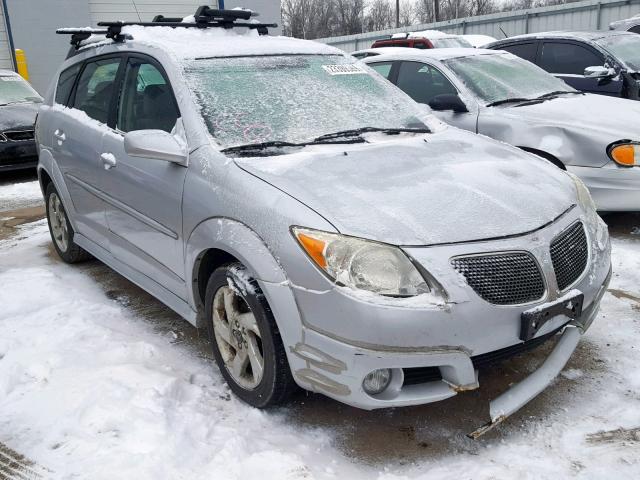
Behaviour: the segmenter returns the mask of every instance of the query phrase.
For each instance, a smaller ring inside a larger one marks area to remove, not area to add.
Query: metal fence
[[[369,47],[375,40],[387,38],[394,33],[432,29],[454,34],[482,34],[500,38],[504,36],[502,32],[509,36],[527,33],[558,30],[591,30],[608,29],[609,23],[632,16],[640,12],[640,0],[587,0],[568,4],[463,18],[428,24],[423,24],[352,35],[318,39],[317,40],[337,47],[349,52]]]

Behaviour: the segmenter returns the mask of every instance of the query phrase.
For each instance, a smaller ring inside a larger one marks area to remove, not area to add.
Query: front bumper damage
[[[591,324],[597,313],[600,302],[608,286],[611,276],[610,270],[607,278],[588,310],[584,311],[581,317],[565,327],[564,331],[552,352],[538,369],[526,378],[490,402],[490,421],[467,436],[476,439],[494,428],[537,396],[548,387],[564,368],[575,350],[584,332]]]

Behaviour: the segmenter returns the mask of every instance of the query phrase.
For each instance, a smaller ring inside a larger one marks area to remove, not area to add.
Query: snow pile
[[[35,206],[43,203],[43,196],[38,181],[29,181],[31,182],[16,183],[0,187],[0,212],[20,208]]]

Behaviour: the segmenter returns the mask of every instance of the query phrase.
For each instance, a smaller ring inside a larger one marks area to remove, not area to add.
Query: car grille
[[[2,140],[7,141],[26,141],[34,139],[34,130],[17,130],[13,131],[8,131],[2,132],[1,136],[4,137]]]
[[[467,282],[480,297],[493,304],[502,305],[510,305],[528,303],[539,299],[545,294],[545,285],[542,273],[536,261],[531,254],[524,252],[504,252],[506,253],[467,256],[452,259],[452,266],[464,276]]]
[[[555,272],[557,282],[559,290],[565,290],[579,278],[587,267],[588,259],[588,247],[586,234],[582,223],[578,222],[563,232],[552,241],[550,250],[552,262]]]
[[[471,357],[474,368],[481,370],[537,347],[544,343],[558,333],[563,328],[561,327],[553,331],[530,340],[491,352]],[[417,367],[413,368],[403,368],[404,380],[403,385],[413,385],[442,380],[442,376],[439,367]]]

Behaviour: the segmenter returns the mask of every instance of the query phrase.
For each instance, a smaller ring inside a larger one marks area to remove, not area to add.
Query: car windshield
[[[618,35],[602,38],[595,42],[600,45],[618,59],[623,62],[626,66],[634,71],[640,71],[640,35],[636,34],[627,34],[623,35]]]
[[[472,44],[466,40],[461,38],[435,38],[430,40],[435,48],[473,48]]]
[[[4,105],[16,103],[31,102],[41,102],[42,99],[35,90],[31,87],[18,75],[5,75],[0,77],[0,105]]]
[[[527,99],[533,99],[554,92],[575,92],[575,90],[560,80],[531,63],[511,54],[505,54],[478,55],[460,58],[455,58],[444,61],[448,67],[456,73],[469,89],[481,99],[489,103],[499,102],[514,98]]]
[[[428,110],[412,101],[409,97],[367,67],[355,63],[355,59],[337,55],[291,55],[287,56],[261,56],[202,59],[193,60],[184,67],[187,84],[195,93],[209,131],[223,148],[267,142],[306,142],[325,134],[365,128],[402,128],[429,129],[430,116]]]

